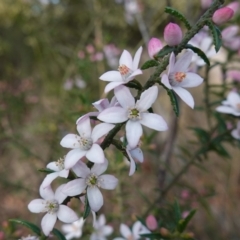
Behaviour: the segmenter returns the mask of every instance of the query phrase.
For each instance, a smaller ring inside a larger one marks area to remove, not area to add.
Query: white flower
[[[141,239],[141,238],[140,234],[144,234],[151,233],[140,221],[136,221],[133,226],[132,231],[130,229],[127,225],[123,224],[120,225],[120,232],[123,237],[124,238],[120,237],[114,238],[114,240],[129,240],[129,239],[133,240],[137,240]]]
[[[151,87],[142,93],[139,100],[135,104],[135,99],[131,94],[129,89],[124,86],[120,86],[114,90],[115,95],[119,103],[123,107],[116,107],[108,108],[103,111],[98,115],[98,119],[99,119],[105,122],[112,123],[119,123],[127,121],[126,126],[126,135],[129,146],[132,149],[136,147],[142,134],[142,128],[141,124],[155,130],[160,131],[164,131],[168,129],[167,124],[164,119],[160,116],[156,114],[147,112],[156,99],[158,94],[158,88],[155,86]]]
[[[190,72],[188,72],[188,68],[191,62],[193,53],[190,51],[188,51],[182,55],[175,63],[175,57],[174,53],[171,53],[169,64],[168,74],[164,74],[161,81],[167,88],[171,89],[176,92],[183,101],[192,108],[194,108],[194,100],[191,94],[186,90],[183,88],[189,88],[199,86],[203,81],[203,79],[198,75],[194,73]]]
[[[77,126],[77,129],[80,135],[73,134],[69,134],[64,137],[60,142],[61,146],[68,148],[72,148],[74,150],[69,151],[65,159],[65,169],[69,169],[75,165],[82,157],[86,156],[89,161],[96,163],[100,163],[104,162],[104,153],[101,147],[95,142],[100,138],[109,132],[114,126],[114,125],[106,123],[102,123],[95,126],[92,131],[91,127],[90,120],[91,119],[87,118],[85,120],[80,122]]]
[[[40,239],[36,236],[32,236],[30,235],[26,237],[22,237],[21,239],[18,240],[38,240]]]
[[[238,140],[240,140],[240,121],[238,121],[237,126],[237,128],[233,130],[232,131],[231,133],[232,137],[233,137]]]
[[[43,199],[37,199],[33,200],[29,203],[28,208],[31,212],[36,213],[47,212],[45,216],[43,218],[41,222],[41,226],[44,234],[48,236],[52,230],[56,222],[57,218],[61,221],[67,223],[71,223],[77,220],[79,218],[78,217],[74,211],[67,206],[61,204],[65,199],[67,196],[62,193],[62,188],[63,188],[65,184],[63,184],[57,188],[55,194],[54,193],[50,186],[45,188],[40,188],[40,194]]]
[[[82,193],[87,187],[87,196],[89,204],[92,210],[96,212],[102,207],[103,203],[103,198],[102,194],[99,189],[100,188],[111,190],[115,189],[118,183],[118,179],[111,175],[106,174],[104,175],[100,175],[105,172],[108,166],[108,162],[106,158],[103,164],[95,164],[90,170],[86,164],[80,161],[75,165],[72,169],[79,178],[71,181],[67,183],[63,189],[63,193],[69,196],[76,196]]]
[[[107,225],[106,224],[106,220],[104,215],[102,213],[96,221],[94,227],[95,231],[91,234],[90,239],[91,240],[106,240],[106,237],[113,233],[113,228],[111,226]]]
[[[142,47],[140,47],[137,51],[133,60],[131,54],[126,50],[124,50],[120,58],[118,71],[109,71],[100,76],[100,80],[107,81],[111,82],[105,87],[105,93],[106,93],[115,88],[118,86],[122,85],[127,83],[135,78],[135,76],[142,74],[142,72],[138,67],[142,51]]]
[[[231,114],[236,116],[240,116],[240,98],[239,94],[233,91],[229,93],[227,97],[227,100],[222,102],[223,106],[220,106],[216,108],[216,111],[223,113]]]
[[[75,238],[80,238],[82,235],[82,229],[84,224],[84,220],[85,219],[81,218],[80,219],[76,221],[71,224],[66,224],[62,225],[62,229],[65,234],[66,234],[65,237],[68,240]]]
[[[54,172],[47,175],[43,181],[41,185],[41,187],[45,188],[45,187],[49,186],[52,182],[52,181],[58,177],[68,178],[69,170],[64,169],[64,167],[65,155],[64,157],[59,159],[58,161],[50,162],[46,167],[49,169],[53,170]]]

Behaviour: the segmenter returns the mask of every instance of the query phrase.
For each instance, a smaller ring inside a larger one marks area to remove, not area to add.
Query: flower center
[[[92,139],[90,138],[79,137],[78,140],[79,146],[81,150],[86,150],[84,151],[88,150],[92,147],[93,143]]]
[[[120,65],[118,69],[123,78],[125,78],[125,79],[130,76],[133,72],[131,69],[126,66],[127,65],[121,64],[123,65]]]
[[[183,72],[174,72],[176,73],[171,73],[169,77],[170,81],[170,84],[174,86],[179,84],[180,83],[186,78],[186,74]]]
[[[55,165],[60,169],[58,170],[63,170],[64,168],[65,155],[63,158],[59,158],[56,162],[55,160]]]
[[[45,208],[48,213],[52,214],[57,212],[59,208],[59,205],[57,201],[55,200],[50,200],[52,201],[47,201],[45,204]]]
[[[94,186],[100,187],[100,183],[101,179],[99,179],[97,175],[95,173],[91,173],[86,179],[86,183],[88,187],[96,187]]]
[[[134,121],[139,120],[141,119],[140,112],[137,108],[131,108],[133,109],[129,109],[128,112],[128,117],[129,119]]]

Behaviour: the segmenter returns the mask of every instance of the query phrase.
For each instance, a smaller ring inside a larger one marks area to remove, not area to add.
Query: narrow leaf
[[[91,211],[91,209],[86,195],[85,197],[85,204],[84,208],[83,219],[86,219],[89,215]]]
[[[167,45],[161,49],[156,55],[156,58],[161,58],[170,53],[174,51],[175,48],[173,47],[171,47]]]
[[[30,229],[39,236],[41,235],[41,231],[39,227],[36,225],[27,221],[19,219],[9,219],[9,221],[15,223],[23,225],[28,228]]]
[[[55,227],[52,231],[52,234],[56,236],[58,238],[56,239],[62,240],[66,240],[65,236],[57,229]]]
[[[187,44],[185,47],[192,50],[193,51],[200,57],[202,58],[205,63],[209,66],[210,66],[210,62],[208,58],[203,51],[198,48],[191,45],[192,44]]]
[[[192,209],[185,219],[181,219],[178,224],[178,227],[177,228],[180,233],[182,233],[186,228],[188,224],[194,215],[195,215],[196,211],[195,208],[193,211]]]
[[[176,199],[173,206],[174,213],[174,217],[177,222],[179,222],[179,221],[181,218],[181,212],[178,201]]]
[[[177,98],[173,90],[169,89],[164,86],[163,86],[166,90],[168,95],[170,98],[171,104],[173,108],[173,110],[178,118],[179,114],[179,107]]]
[[[48,168],[42,168],[37,170],[40,172],[41,172],[49,174],[54,172],[56,172]]]
[[[213,38],[216,52],[218,52],[222,45],[222,37],[221,32],[217,26],[212,23],[212,21],[208,21],[206,22],[211,31]]]
[[[157,66],[160,64],[155,60],[152,59],[147,61],[142,65],[141,69],[143,70],[153,67]]]
[[[175,9],[170,7],[166,7],[165,10],[165,12],[174,16],[183,22],[187,29],[190,30],[192,28],[190,24],[186,18],[179,12]]]

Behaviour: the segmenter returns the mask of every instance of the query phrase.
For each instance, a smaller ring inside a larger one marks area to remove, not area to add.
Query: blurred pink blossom
[[[201,0],[201,5],[203,9],[205,9],[209,8],[212,3],[212,0]]]
[[[78,58],[83,59],[85,58],[85,53],[83,51],[79,51],[78,54]]]
[[[228,21],[233,17],[234,13],[233,9],[228,7],[225,7],[221,8],[215,11],[212,18],[213,22],[219,25],[220,25]]]
[[[240,81],[240,70],[231,70],[227,71],[227,74],[226,74],[228,78],[231,78],[233,80]]]
[[[181,198],[186,199],[188,199],[190,196],[190,194],[188,190],[183,190],[181,193]]]
[[[149,42],[148,43],[148,51],[149,57],[153,59],[156,53],[157,54],[163,47],[162,43],[159,39],[155,38],[151,38]]]
[[[95,49],[93,45],[92,44],[88,44],[86,47],[86,49],[87,53],[92,54],[95,52]]]
[[[98,61],[102,61],[104,56],[103,57],[103,53],[102,52],[98,52],[90,56],[90,61],[94,62]]]
[[[182,218],[186,218],[188,216],[189,212],[190,211],[184,211],[182,214]]]
[[[146,225],[150,231],[151,229],[152,231],[157,229],[158,225],[156,218],[152,215],[149,215],[146,219]]]
[[[103,51],[105,55],[108,65],[112,68],[113,68],[113,69],[117,67],[119,63],[119,56],[121,52],[120,49],[119,49],[113,44],[109,44],[104,46]]]
[[[237,35],[239,31],[239,27],[236,25],[232,25],[228,27],[224,29],[223,28],[222,35],[223,45],[230,49],[235,51],[239,49],[240,47],[240,36],[237,36]]]
[[[4,240],[4,232],[0,231],[0,240]]]
[[[239,1],[235,1],[231,3],[226,6],[230,8],[234,11],[235,15],[237,11],[238,11],[240,7],[240,2]]]

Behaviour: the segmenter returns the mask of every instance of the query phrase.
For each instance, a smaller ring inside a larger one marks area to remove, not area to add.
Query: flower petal
[[[129,120],[126,125],[126,135],[128,143],[130,147],[131,148],[135,148],[139,142],[140,138],[142,135],[142,127],[139,121],[133,121]]]
[[[173,70],[175,63],[175,54],[172,52],[170,56],[169,62],[168,75],[173,72]]]
[[[41,186],[40,185],[39,193],[40,191],[40,195],[43,199],[47,200],[51,200],[54,199],[54,193],[51,187],[52,186],[48,186],[44,188]]]
[[[97,144],[93,144],[91,148],[87,153],[86,156],[89,161],[96,163],[103,163],[105,158],[104,153],[101,147]]]
[[[120,227],[120,231],[121,235],[127,239],[132,235],[132,233],[130,229],[127,225],[123,224],[121,224]]]
[[[138,69],[139,62],[141,57],[142,51],[143,50],[142,46],[140,47],[139,48],[135,54],[134,57],[133,61],[133,65],[132,70],[134,71]]]
[[[105,99],[101,99],[91,104],[100,112],[107,108],[107,106],[108,108],[110,104],[108,99],[106,97]]]
[[[62,191],[62,190],[66,185],[67,184],[63,184],[61,185],[56,189],[55,194],[55,198],[58,202],[60,204],[66,199],[68,195],[64,194]]]
[[[59,173],[57,172],[53,173],[51,173],[46,176],[43,181],[41,185],[42,188],[46,188],[47,186],[51,186],[50,185],[54,179],[56,179],[59,175]]]
[[[46,200],[42,199],[35,199],[31,201],[28,205],[29,212],[30,211],[34,213],[37,213],[44,212],[45,208],[45,206]]]
[[[134,223],[132,228],[133,234],[133,235],[136,239],[139,238],[139,233],[142,226],[142,225],[140,221],[138,221]]]
[[[240,116],[240,112],[235,111],[232,107],[226,106],[220,106],[216,108],[216,111],[223,113],[232,114],[236,116]]]
[[[60,221],[67,223],[72,223],[78,220],[78,216],[77,215],[72,209],[67,206],[63,205],[61,205],[60,204],[59,209],[57,213],[57,217],[58,217]]]
[[[119,60],[119,65],[125,65],[132,70],[133,70],[133,62],[131,54],[126,50],[124,50]]]
[[[69,171],[70,170],[63,169],[63,170],[59,172],[59,177],[66,178],[68,177]]]
[[[92,131],[90,122],[90,118],[87,118],[81,121],[77,124],[77,130],[79,133],[81,137],[91,137],[91,133]]]
[[[109,71],[107,72],[102,75],[101,75],[99,79],[104,81],[115,82],[122,82],[123,80],[121,75],[119,71]]]
[[[238,140],[240,140],[240,134],[238,129],[235,129],[231,131],[231,133],[232,137]]]
[[[137,107],[141,112],[146,111],[149,109],[156,100],[158,95],[158,90],[157,86],[153,86],[149,88],[142,93],[139,100],[137,101],[136,105]]]
[[[229,102],[231,106],[235,107],[237,103],[238,104],[239,103],[240,105],[240,97],[238,93],[233,91],[232,91],[228,94],[227,99],[228,103]]]
[[[136,161],[143,162],[144,160],[144,158],[142,150],[138,147],[129,151],[133,159],[138,160]]]
[[[84,191],[87,186],[86,184],[86,180],[84,179],[77,179],[73,180],[69,182],[63,187],[62,191],[65,195],[70,196],[75,196],[80,194]]]
[[[53,229],[57,219],[57,214],[54,213],[54,214],[47,213],[43,218],[41,222],[41,227],[43,232],[47,237]]]
[[[126,87],[122,85],[123,86],[120,86],[114,89],[114,93],[117,99],[120,104],[124,109],[129,109],[127,108],[131,107],[135,106],[135,100],[130,91],[129,88]]]
[[[115,125],[108,123],[101,123],[97,125],[93,128],[92,135],[92,139],[94,143],[100,138],[107,134],[108,134],[109,131],[113,129]]]
[[[70,151],[69,151],[65,158],[65,162],[64,163],[65,169],[69,169],[75,165],[82,157],[86,155],[87,151],[84,151],[80,149],[74,149]]]
[[[96,112],[90,112],[81,117],[77,119],[76,124],[79,124],[83,121],[92,116],[96,116],[100,113]]]
[[[203,78],[202,78],[197,74],[189,72],[187,72],[186,75],[185,79],[178,85],[185,88],[189,88],[198,86],[203,82]]]
[[[103,206],[103,198],[102,194],[98,188],[99,187],[89,188],[88,186],[87,191],[87,195],[89,203],[90,206],[93,211],[96,212]]]
[[[174,72],[187,72],[187,71],[192,59],[193,53],[192,51],[188,51],[184,53],[177,61],[174,66],[173,71]]]
[[[125,79],[125,83],[129,82],[130,81],[135,78],[135,76],[139,75],[143,73],[142,70],[138,69],[136,70],[130,75],[128,75],[130,76]]]
[[[59,168],[56,163],[57,163],[55,160],[54,162],[50,162],[49,165],[48,163],[46,167],[54,171],[58,172],[59,170]]]
[[[126,151],[129,157],[130,161],[130,165],[129,176],[133,175],[135,172],[136,168],[136,164],[134,160],[131,155],[131,154],[127,148]]]
[[[112,227],[108,225],[104,226],[103,226],[101,230],[102,230],[102,232],[103,236],[107,236],[111,235],[113,231],[113,227]]]
[[[173,87],[173,89],[184,102],[193,109],[194,107],[194,100],[192,96],[188,91],[181,87]]]
[[[122,81],[123,82],[118,81],[120,82],[112,82],[106,85],[105,89],[104,90],[105,93],[107,93],[117,87],[126,83]]]
[[[104,189],[112,190],[115,189],[118,183],[118,179],[113,176],[114,175],[105,174],[103,176],[102,174],[99,178],[100,182],[100,187]]]
[[[84,162],[80,161],[78,161],[72,168],[72,170],[78,177],[85,178],[90,174],[90,170]]]
[[[68,134],[64,137],[63,138],[60,143],[61,146],[67,148],[78,148],[79,146],[79,144],[77,140],[78,140],[78,135],[74,134]]]
[[[159,115],[154,113],[142,113],[141,115],[142,119],[140,121],[141,124],[155,130],[160,131],[166,131],[168,128],[166,121]]]
[[[165,74],[162,76],[161,82],[169,89],[172,89],[172,85],[171,87],[168,76]]]
[[[125,109],[121,107],[110,107],[112,108],[108,108],[103,111],[98,115],[98,119],[105,122],[110,123],[118,123],[125,122],[128,118],[128,113],[127,109]]]
[[[94,173],[98,176],[105,172],[107,169],[108,165],[108,161],[106,158],[103,163],[100,164],[96,163],[94,165],[91,169],[91,173]]]

